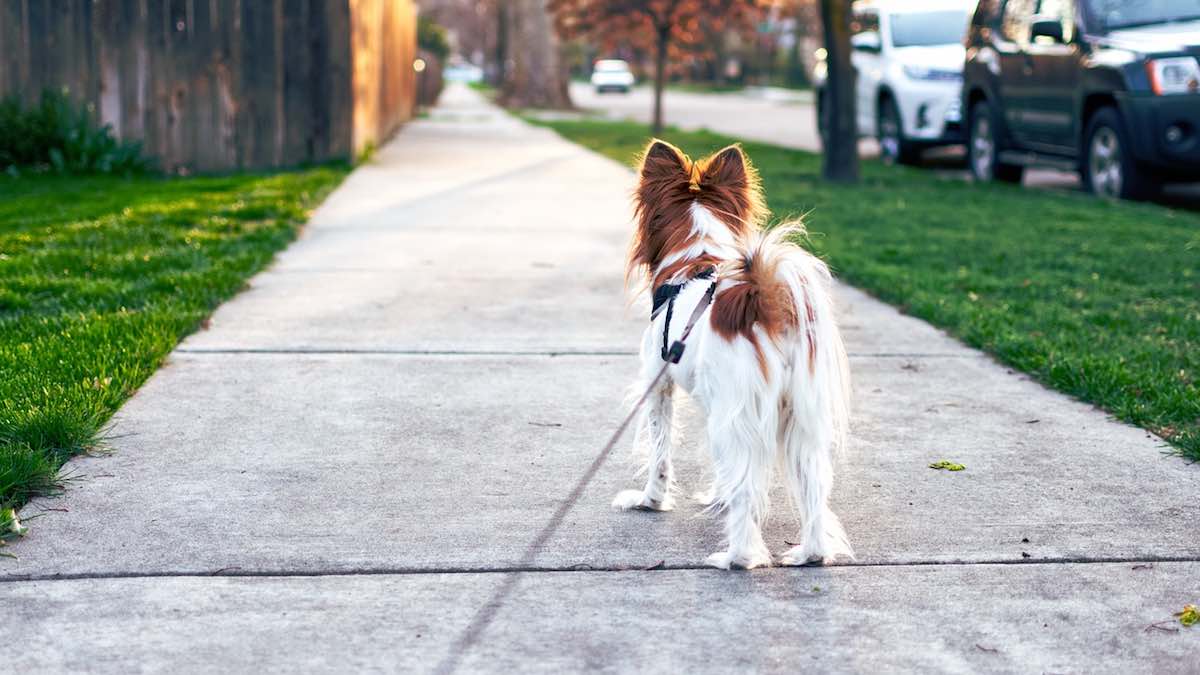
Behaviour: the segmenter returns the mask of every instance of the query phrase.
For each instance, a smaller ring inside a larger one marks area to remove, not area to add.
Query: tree
[[[823,101],[817,113],[822,116],[823,139],[822,173],[825,179],[836,182],[856,182],[859,176],[854,73],[850,58],[850,0],[820,0],[826,54],[827,76]]]
[[[668,61],[673,49],[698,46],[708,31],[732,28],[751,28],[761,9],[767,6],[771,0],[550,0],[549,6],[555,14],[557,27],[564,37],[588,37],[609,45],[621,41],[649,47],[654,56],[654,105],[653,126],[655,133],[660,133],[663,125],[662,108],[662,94],[665,83]]]
[[[499,39],[506,53],[501,60],[502,79],[498,100],[508,107],[570,108],[567,72],[562,66],[558,44],[547,9],[546,0],[509,0],[499,4],[500,16],[505,33]]]

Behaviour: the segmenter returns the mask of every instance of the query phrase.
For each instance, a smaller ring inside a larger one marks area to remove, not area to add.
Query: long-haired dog
[[[676,384],[688,392],[704,412],[708,442],[714,466],[710,506],[725,513],[728,550],[710,555],[706,563],[719,568],[752,568],[773,563],[760,529],[768,513],[769,492],[776,467],[781,471],[801,526],[800,542],[778,559],[784,565],[811,564],[852,553],[841,524],[827,504],[833,480],[832,453],[846,442],[849,384],[847,360],[830,298],[831,275],[824,263],[787,239],[799,225],[762,229],[767,213],[758,176],[739,147],[734,145],[696,162],[667,142],[654,140],[644,152],[635,199],[637,226],[628,260],[627,276],[653,290],[656,306],[642,342],[639,391],[649,387],[698,304],[716,281],[712,303],[696,323],[681,358],[651,392],[639,422],[638,443],[648,451],[645,489],[622,491],[613,502],[620,509],[670,510],[673,505],[673,469],[671,459],[672,394]]]

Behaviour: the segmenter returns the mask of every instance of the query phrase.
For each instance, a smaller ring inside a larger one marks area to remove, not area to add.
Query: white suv
[[[857,128],[860,136],[874,136],[879,139],[881,155],[885,162],[911,163],[917,160],[923,147],[963,143],[961,100],[962,75],[965,52],[963,44],[973,2],[966,0],[879,0],[854,3],[851,30],[852,63],[856,73]],[[819,58],[814,74],[819,109],[824,104],[823,89],[826,77],[826,63]],[[818,110],[819,123],[823,116]]]
[[[593,72],[591,76],[591,83],[597,93],[603,93],[607,91],[615,91],[627,93],[635,82],[635,77],[631,72],[627,62],[619,59],[602,59],[595,62]]]

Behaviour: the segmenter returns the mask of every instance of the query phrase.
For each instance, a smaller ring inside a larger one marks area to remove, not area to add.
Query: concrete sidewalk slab
[[[462,672],[856,672],[1195,672],[1195,636],[1146,628],[1171,616],[1159,608],[1177,606],[1200,571],[1198,563],[1162,563],[1140,570],[1127,564],[922,566],[778,570],[730,575],[713,570],[523,573],[490,626],[478,633],[470,631],[473,609],[493,599],[506,574],[450,574],[290,577],[103,579],[0,584],[0,603],[14,609],[5,638],[20,646],[5,661],[16,672],[427,672],[444,663],[457,644],[472,644],[457,665]],[[61,650],[61,636],[71,636],[71,647]]]
[[[624,307],[620,267],[629,227],[629,170],[506,116],[463,88],[452,88],[440,113],[414,123],[330,197],[299,241],[183,345],[115,417],[111,454],[76,459],[68,468],[79,480],[59,499],[38,501],[25,514],[51,507],[0,565],[0,607],[17,612],[23,669],[125,672],[133,667],[232,670],[434,669],[453,660],[463,670],[566,669],[791,670],[811,662],[820,670],[1171,670],[1200,654],[1200,634],[1143,631],[1196,597],[1200,468],[1163,455],[1158,439],[1033,383],[928,326],[851,288],[836,289],[855,380],[854,443],[840,463],[834,500],[860,555],[855,566],[729,574],[692,569],[720,545],[720,524],[685,498],[673,514],[615,513],[608,506],[615,492],[637,484],[621,449],[581,491],[575,487],[621,415],[620,401],[634,372],[644,307]],[[703,449],[691,431],[682,439],[681,480],[687,492],[703,485]],[[793,530],[781,507],[765,535],[780,550]],[[942,458],[968,467],[953,475],[926,467]],[[665,571],[633,572],[662,562]]]
[[[354,354],[180,354],[121,412],[113,432],[122,438],[119,453],[76,461],[72,469],[84,478],[61,503],[70,503],[71,517],[45,517],[17,560],[0,566],[0,577],[106,574],[198,574],[232,567],[249,574],[476,569],[521,566],[550,513],[562,503],[607,434],[618,423],[622,392],[638,366],[631,356],[440,356]],[[842,463],[834,503],[853,536],[861,564],[1046,560],[1156,560],[1200,558],[1197,505],[1178,494],[1191,480],[1187,465],[1146,452],[1137,460],[1104,449],[1146,446],[1144,432],[1105,421],[1086,406],[1064,401],[1023,379],[1000,375],[986,359],[862,357],[852,360],[858,380],[854,449]],[[720,523],[687,499],[671,514],[615,513],[608,507],[613,495],[636,482],[622,451],[588,487],[554,536],[529,561],[537,567],[643,568],[660,560],[671,566],[697,566],[721,545]],[[706,463],[699,439],[690,433],[680,453],[680,483],[685,495],[702,488]],[[781,508],[764,532],[770,547],[782,551],[795,532],[793,519]],[[931,470],[927,464],[948,457],[969,467],[958,474]]]

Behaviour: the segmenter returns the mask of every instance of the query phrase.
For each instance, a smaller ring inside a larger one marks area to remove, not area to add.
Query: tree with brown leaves
[[[662,94],[665,83],[667,63],[673,48],[696,48],[713,30],[750,29],[771,0],[549,0],[549,7],[555,13],[557,26],[561,34],[568,38],[587,37],[609,46],[619,43],[649,46],[654,54],[654,106],[653,125],[655,133],[660,133],[663,125],[662,110]]]

